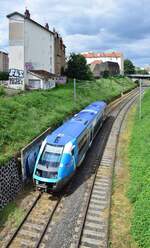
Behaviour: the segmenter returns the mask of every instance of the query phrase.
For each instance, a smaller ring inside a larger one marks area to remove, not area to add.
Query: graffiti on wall
[[[34,69],[33,64],[29,62],[27,62],[26,64],[25,62],[25,67],[27,71],[27,72]]]
[[[24,71],[23,70],[15,69],[10,69],[9,74],[9,83],[12,84],[23,84],[24,75]]]
[[[67,82],[67,77],[65,76],[58,76],[60,77],[56,77],[56,83],[59,84],[66,84]]]

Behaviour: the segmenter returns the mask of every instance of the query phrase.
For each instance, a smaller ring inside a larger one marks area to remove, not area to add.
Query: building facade
[[[90,68],[92,72],[94,77],[97,78],[103,77],[105,74],[106,72],[109,76],[113,76],[121,74],[120,73],[119,64],[115,62],[109,62],[111,61],[104,62],[100,61],[98,62],[95,61],[90,64]]]
[[[55,66],[56,68],[55,62],[56,64],[55,57],[55,37],[53,32],[49,30],[48,23],[44,27],[30,18],[30,14],[28,10],[26,10],[24,15],[17,12],[12,13],[7,16],[9,19],[9,46],[10,54],[9,52],[10,60],[9,65],[10,73],[9,78],[10,86],[16,88],[20,88],[24,89],[29,86],[33,84],[33,88],[37,88],[39,84],[42,87],[47,80],[48,85],[50,82],[53,84],[56,71]],[[34,70],[34,76],[32,75]]]
[[[0,51],[0,72],[8,72],[9,67],[9,63],[8,54],[2,51]]]
[[[118,63],[120,70],[120,74],[123,75],[124,75],[124,60],[123,53],[119,52],[102,53],[85,52],[84,52],[82,53],[81,53],[86,59],[87,60],[87,64],[90,64],[95,61],[109,62],[113,62]]]
[[[62,37],[60,37],[60,35],[54,30],[56,29],[53,29],[54,37],[54,43],[55,59],[55,73],[57,76],[61,76],[61,75],[65,68],[65,48],[66,48],[64,44],[63,43]]]

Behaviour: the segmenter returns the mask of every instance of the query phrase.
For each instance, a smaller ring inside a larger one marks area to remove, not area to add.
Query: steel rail
[[[46,222],[43,230],[44,231],[42,231],[40,236],[35,245],[35,248],[38,248],[40,245],[46,232],[49,225],[52,219],[59,204],[61,200],[61,198],[59,199],[58,200],[55,205],[51,213],[47,222],[47,224]]]
[[[11,244],[16,237],[18,233],[21,229],[23,225],[32,211],[35,206],[41,197],[42,193],[40,192],[36,198],[32,205],[29,209],[28,211],[19,225],[15,231],[12,235],[8,242],[4,247],[6,248],[10,247]]]
[[[75,248],[79,248],[80,246],[81,241],[83,232],[86,219],[86,218],[88,211],[91,198],[95,182],[97,174],[98,168],[99,165],[100,159],[98,159],[96,160],[97,164],[95,172],[91,185],[89,193],[86,204],[84,211],[85,210],[82,218],[82,222],[80,226],[79,233],[78,231],[78,236],[79,236],[77,241],[73,247]],[[123,102],[123,105],[120,107],[118,112],[115,118],[116,120],[122,110],[124,109],[127,104],[131,101],[131,103],[136,100],[137,94],[138,96],[138,92],[133,93],[135,94],[134,98],[135,98],[134,100],[132,99],[129,100],[129,102],[127,98],[124,104],[124,101],[118,103],[118,105],[114,108],[117,108],[119,104]],[[123,121],[125,117],[126,113],[130,107],[130,104],[127,110],[124,115],[124,117],[121,122],[121,125],[119,131],[120,131]],[[112,112],[111,109],[109,113]],[[110,134],[111,136],[111,132],[110,130]],[[117,139],[118,141],[118,138]],[[117,145],[116,146],[117,148]],[[116,154],[115,155],[116,157]]]

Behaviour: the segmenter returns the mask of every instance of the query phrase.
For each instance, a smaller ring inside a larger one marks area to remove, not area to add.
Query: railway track
[[[10,247],[14,248],[27,247],[35,248],[42,247],[42,242],[55,213],[59,206],[62,196],[58,197],[51,196],[45,193],[39,193],[36,198],[26,215],[20,224],[7,243],[2,247],[6,248]],[[108,178],[104,176],[99,183],[98,178],[101,175],[99,171],[99,167],[101,155],[98,151],[97,154],[93,160],[93,173],[88,182],[84,200],[83,202],[85,203],[82,207],[83,211],[80,215],[81,219],[78,224],[79,224],[80,228],[76,227],[76,240],[72,243],[73,247],[82,247],[84,235],[88,236],[94,234],[91,228],[88,223],[88,228],[85,229],[85,224],[89,217],[89,211],[90,209],[91,214],[95,214],[94,219],[101,207],[98,207],[100,200],[105,202],[105,193],[103,190],[109,183]],[[116,101],[112,104],[110,104],[108,113],[109,117],[112,112],[111,117],[115,119],[119,114],[129,100],[134,98],[138,93],[136,89]],[[96,230],[99,230],[99,224],[94,223]],[[92,217],[90,217],[91,221],[92,224]],[[116,152],[114,148],[113,153]],[[86,246],[89,247],[95,247],[93,246]],[[106,159],[109,161],[109,158]]]
[[[39,193],[27,213],[23,220],[18,227],[15,232],[4,247],[6,248],[10,247],[14,248],[27,247],[34,248],[38,248],[46,231],[48,226],[51,221],[56,210],[61,200],[61,197],[55,197],[48,195],[50,194],[43,193]]]
[[[82,207],[82,210],[79,216],[75,230],[75,233],[70,248],[108,248],[108,240],[109,218],[109,213],[111,197],[112,178],[114,161],[115,161],[116,151],[118,140],[118,136],[124,119],[128,110],[131,105],[136,99],[138,92],[135,91],[133,94],[129,94],[122,105],[118,108],[110,115],[113,115],[115,119],[111,132],[111,134],[108,140],[101,160],[99,155],[95,160],[95,173],[90,179],[88,183],[88,190],[85,196],[84,203]],[[113,105],[110,112],[112,111]],[[127,99],[130,98],[130,100]]]

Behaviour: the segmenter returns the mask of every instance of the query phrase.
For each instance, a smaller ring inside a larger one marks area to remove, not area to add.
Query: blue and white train
[[[33,176],[37,189],[44,189],[46,192],[49,188],[54,191],[59,191],[69,180],[74,173],[77,167],[80,165],[84,158],[87,151],[91,145],[93,140],[100,128],[105,118],[106,108],[106,103],[102,101],[98,101],[91,104],[67,121],[62,125],[45,138],[41,146],[35,165]]]

